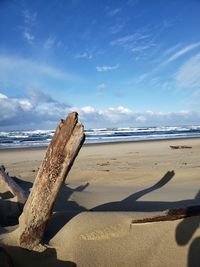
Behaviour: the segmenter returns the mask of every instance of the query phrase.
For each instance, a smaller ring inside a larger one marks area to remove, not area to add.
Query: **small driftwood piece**
[[[192,147],[191,146],[187,146],[183,145],[184,146],[180,146],[176,145],[178,146],[170,146],[171,149],[191,149]]]
[[[30,250],[35,249],[40,245],[47,223],[51,215],[55,201],[62,184],[66,178],[83,143],[85,138],[83,125],[78,122],[78,114],[73,111],[66,119],[61,121],[57,128],[52,140],[48,148],[44,159],[38,173],[29,197],[24,207],[24,210],[19,219],[19,245],[22,247]]]
[[[14,180],[13,178],[9,176],[9,174],[5,172],[5,170],[4,166],[0,166],[0,177],[7,185],[10,192],[14,195],[12,196],[16,196],[19,203],[23,204],[27,201],[28,195],[28,193],[23,190]]]
[[[156,222],[167,221],[171,221],[175,220],[182,219],[194,216],[200,216],[200,206],[190,206],[192,207],[181,208],[171,209],[166,212],[165,213],[165,214],[153,217],[151,217],[139,219],[132,220],[132,224],[143,223]]]

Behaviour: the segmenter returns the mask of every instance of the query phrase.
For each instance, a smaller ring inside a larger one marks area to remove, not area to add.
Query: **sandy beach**
[[[14,266],[129,266],[199,266],[200,231],[199,227],[200,217],[197,216],[185,219],[172,221],[134,224],[133,220],[139,218],[146,218],[162,214],[167,210],[172,208],[185,207],[199,205],[200,171],[200,139],[184,139],[180,140],[151,141],[94,145],[83,146],[61,191],[55,206],[53,215],[47,227],[44,239],[47,249],[43,253],[29,251],[19,248],[17,242],[17,219],[20,212],[16,207],[13,197],[8,195],[4,187],[0,182],[0,197],[1,229],[0,243],[8,252],[12,259]],[[4,165],[11,176],[16,177],[16,181],[26,190],[30,190],[46,150],[44,147],[36,149],[9,149],[0,151],[0,163]],[[169,146],[181,146],[177,149],[173,149]],[[12,226],[7,223],[10,219]]]

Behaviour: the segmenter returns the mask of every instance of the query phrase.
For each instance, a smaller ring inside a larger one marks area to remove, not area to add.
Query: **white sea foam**
[[[200,137],[200,125],[193,125],[191,126],[182,126],[143,127],[130,127],[108,128],[101,128],[87,129],[85,130],[86,138],[86,143],[98,143],[115,142],[148,140],[180,138]],[[12,131],[8,132],[4,131],[0,132],[0,148],[27,147],[36,147],[47,146],[51,140],[55,130],[31,130],[29,131]]]

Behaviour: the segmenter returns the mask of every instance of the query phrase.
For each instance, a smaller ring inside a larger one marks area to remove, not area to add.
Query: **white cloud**
[[[119,64],[112,66],[103,65],[105,66],[97,66],[96,69],[98,72],[105,72],[115,70],[119,68]]]
[[[84,106],[86,107],[82,107],[81,110],[82,112],[87,114],[92,113],[96,112],[95,111],[95,109],[93,107],[89,106]]]
[[[200,112],[185,111],[173,112],[158,112],[148,111],[140,112],[124,106],[112,107],[102,109],[98,109],[92,106],[76,107],[71,107],[68,105],[64,105],[53,99],[45,93],[37,91],[39,95],[43,95],[43,101],[35,103],[33,96],[28,95],[27,97],[19,98],[8,97],[3,94],[0,94],[0,127],[5,128],[5,127],[15,129],[27,129],[50,128],[48,127],[54,128],[59,120],[60,119],[66,117],[69,112],[76,111],[79,113],[80,120],[85,124],[85,128],[96,127],[116,127],[143,126],[160,125],[158,126],[167,125],[175,125],[198,124],[200,117]]]
[[[162,126],[170,125],[174,126],[179,125],[185,125],[198,124],[200,119],[200,112],[188,111],[166,112],[157,112],[149,111],[139,112],[132,109],[126,107],[120,106],[118,107],[112,107],[105,109],[96,109],[92,107],[77,108],[73,108],[70,110],[75,110],[79,113],[81,121],[88,127],[117,127],[144,126],[148,126],[157,125]]]
[[[163,64],[166,64],[176,60],[177,59],[181,57],[191,51],[199,47],[200,47],[200,42],[196,42],[198,43],[193,43],[181,49],[170,56]]]
[[[185,88],[200,88],[200,53],[197,54],[185,62],[179,69],[175,75],[175,81],[177,82],[178,86]]]
[[[15,101],[20,105],[22,109],[26,111],[27,110],[31,110],[33,107],[29,100],[27,99],[17,99],[15,100],[14,98],[14,102]]]
[[[17,117],[18,115],[22,115],[22,113],[26,113],[26,112],[31,110],[33,107],[29,100],[28,99],[20,98],[10,98],[4,95],[3,95],[2,99],[0,96],[0,107],[1,105],[0,114],[0,125],[8,124],[10,123],[10,119],[12,121],[12,118],[16,120],[16,122],[13,121],[17,126],[18,121]],[[20,118],[19,118],[20,120],[22,119]]]
[[[5,99],[9,98],[5,95],[0,93],[0,100]]]
[[[17,129],[26,127],[26,128],[30,129],[31,127],[36,128],[40,125],[45,127],[49,122],[54,123],[60,119],[60,118],[64,117],[68,114],[70,106],[59,102],[55,100],[49,95],[43,92],[37,91],[32,90],[31,95],[30,93],[25,97],[9,97],[5,95],[0,93],[0,107],[1,105],[0,114],[0,127],[9,127]],[[39,101],[35,100],[40,97]]]

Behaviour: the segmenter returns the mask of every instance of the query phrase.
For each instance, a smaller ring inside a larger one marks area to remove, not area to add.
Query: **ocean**
[[[161,140],[168,139],[187,138],[200,137],[200,126],[184,126],[180,127],[139,127],[117,128],[85,129],[86,139],[85,144],[93,144],[115,142],[142,141],[149,140]],[[51,140],[55,130],[34,130],[32,131],[8,131],[0,132],[0,149],[11,148],[34,147],[46,147]]]

